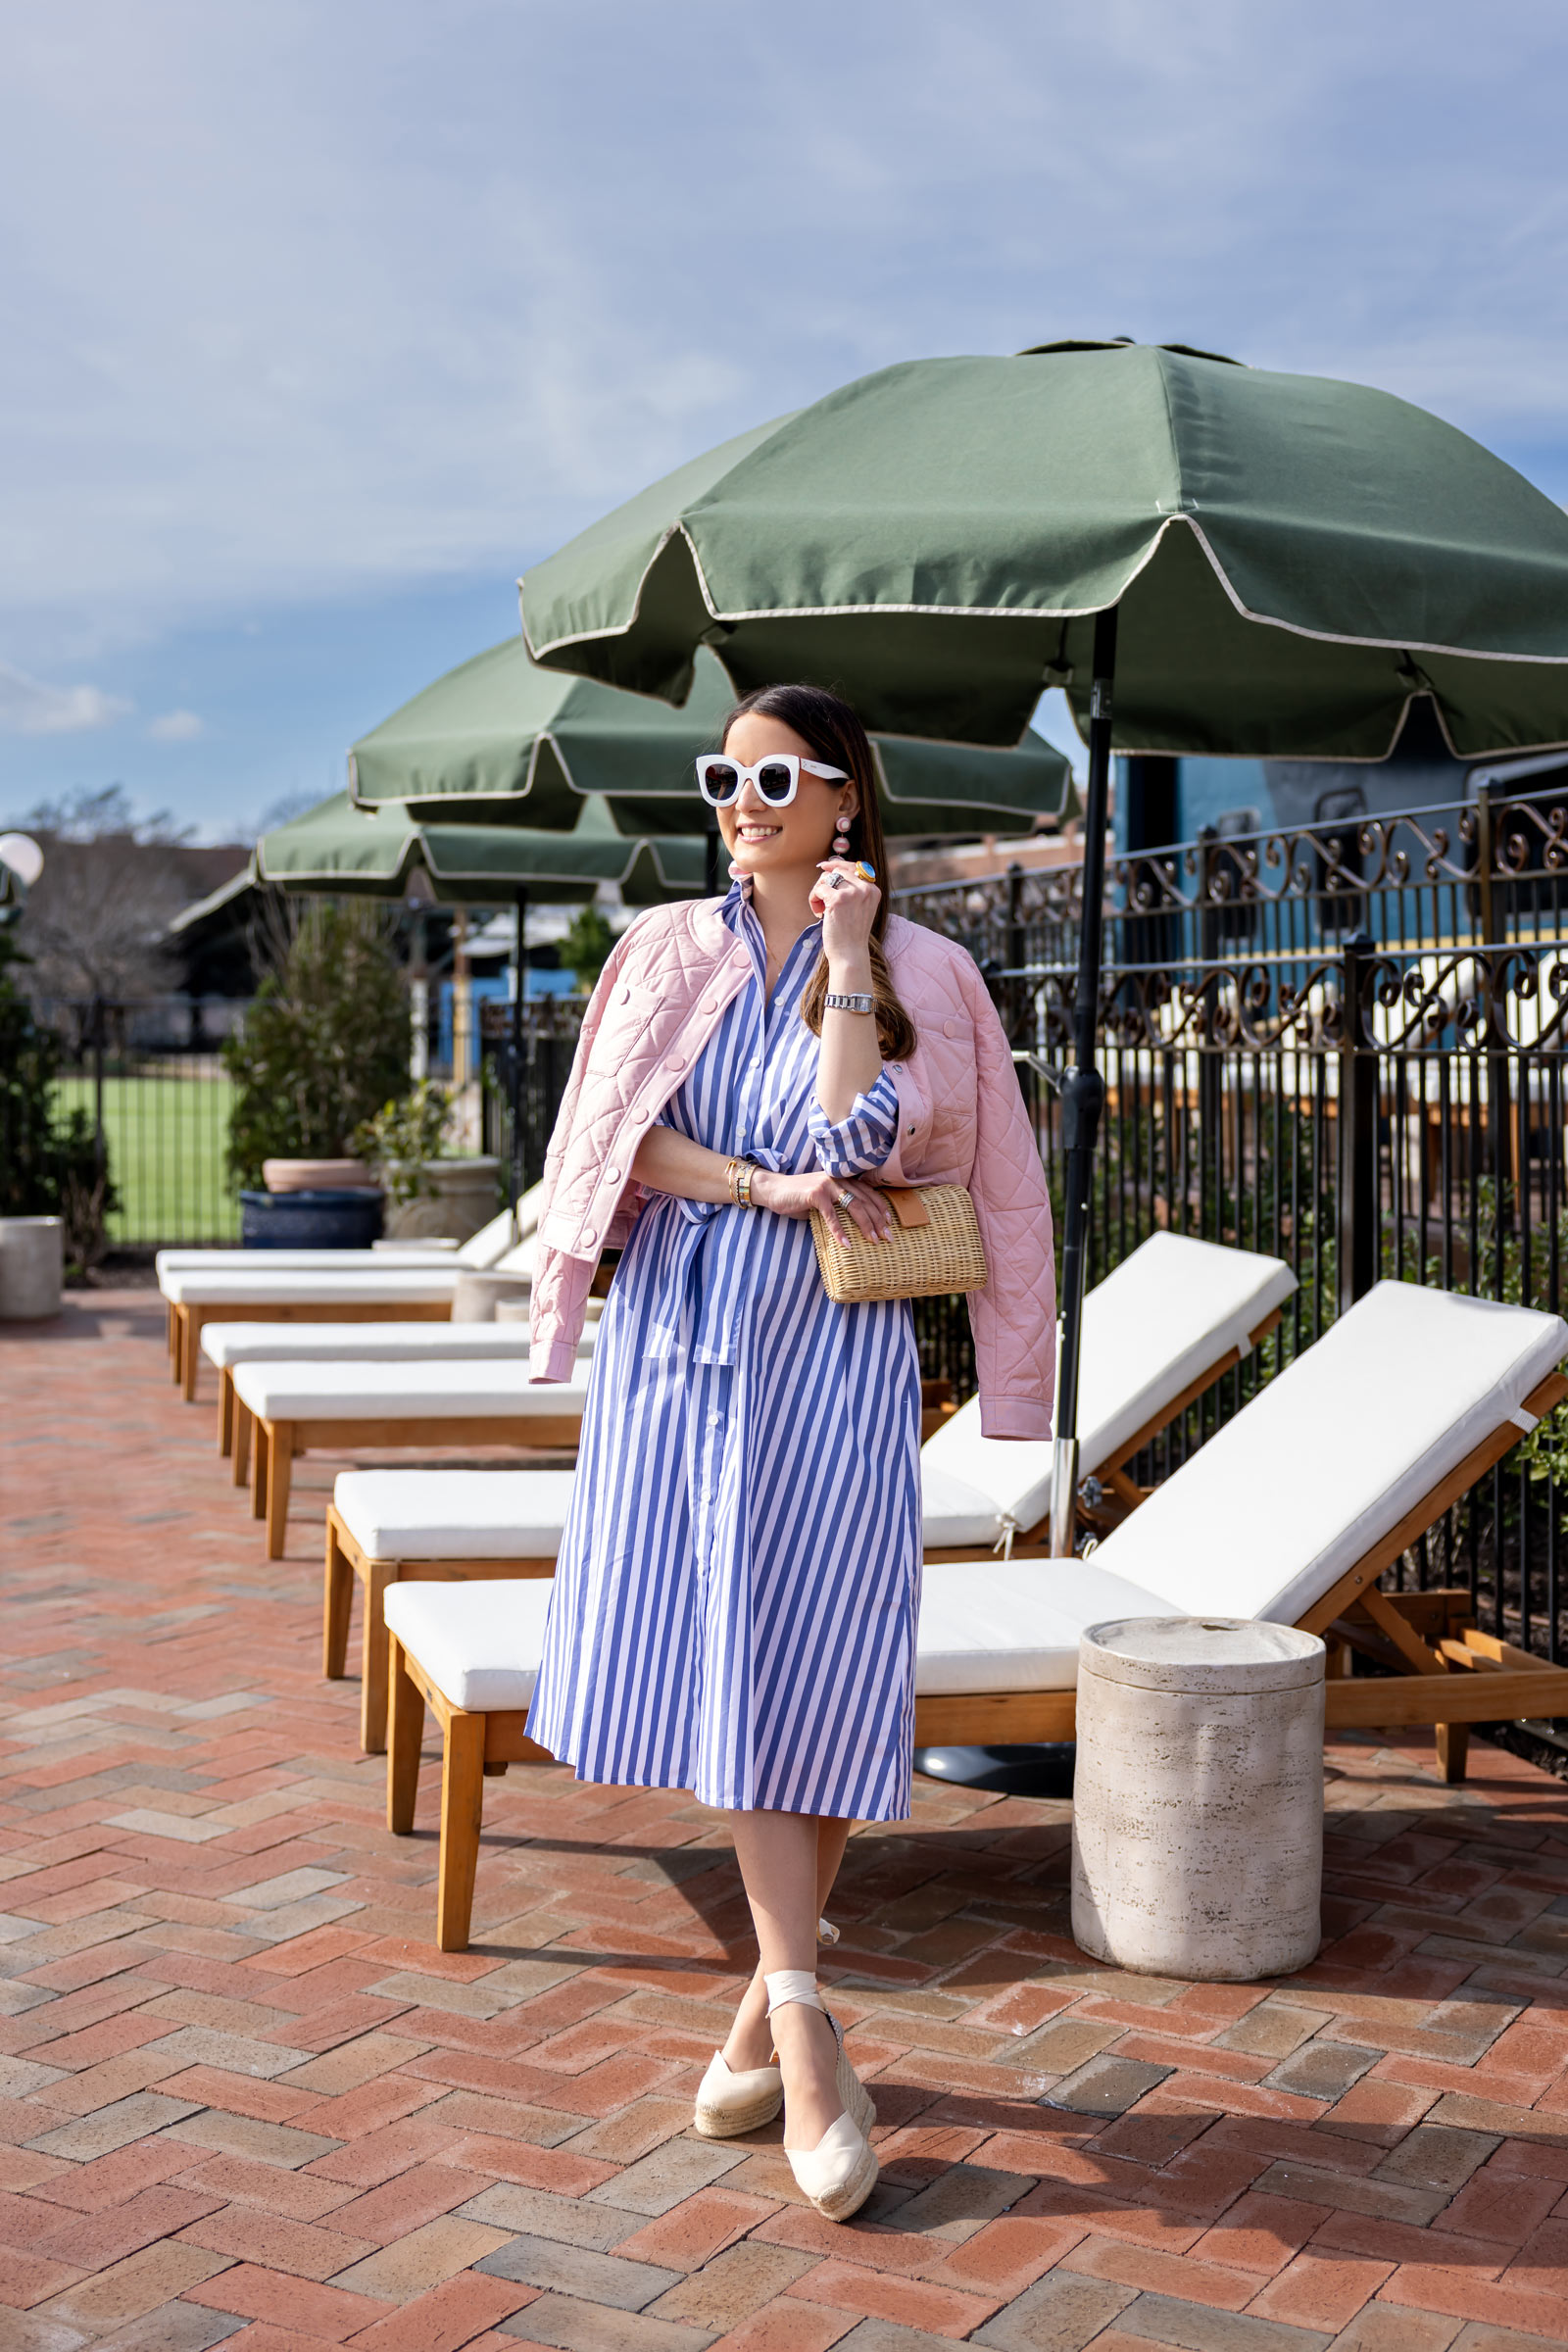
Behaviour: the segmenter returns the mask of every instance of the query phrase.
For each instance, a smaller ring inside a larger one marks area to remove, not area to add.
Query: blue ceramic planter
[[[357,1189],[305,1191],[279,1194],[241,1190],[241,1245],[248,1249],[367,1249],[382,1235],[383,1197],[378,1190]]]

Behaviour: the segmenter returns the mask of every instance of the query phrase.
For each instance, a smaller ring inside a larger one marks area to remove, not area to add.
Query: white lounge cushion
[[[238,1364],[233,1375],[235,1394],[252,1413],[265,1420],[405,1419],[581,1416],[586,1396],[587,1366],[570,1382],[553,1386],[530,1385],[524,1356],[505,1359],[401,1363],[285,1360]]]
[[[1119,1616],[1240,1616],[1292,1624],[1505,1419],[1529,1420],[1522,1402],[1568,1353],[1568,1325],[1560,1317],[1396,1283],[1382,1283],[1259,1395],[1084,1562],[1025,1560],[926,1565],[917,1643],[916,1691],[928,1695],[1074,1687],[1080,1634],[1090,1625]],[[472,1707],[524,1705],[536,1667],[547,1585],[506,1584],[394,1587],[387,1595],[387,1619],[455,1704]]]
[[[524,1709],[530,1702],[536,1679],[552,1584],[544,1578],[451,1584],[399,1583],[386,1589],[384,1620],[452,1704],[475,1711]]]
[[[1159,1616],[1171,1613],[1161,1598],[1101,1567],[1097,1556],[1085,1561],[1016,1560],[982,1563],[928,1563],[924,1569],[918,1630],[915,1685],[918,1695],[1074,1689],[1076,1683],[1080,1635],[1089,1625],[1125,1616]]]
[[[934,1440],[922,1450],[920,1476],[924,1545],[928,1550],[988,1545],[998,1541],[1001,1517],[993,1499],[961,1479],[932,1465],[925,1457]]]
[[[530,1340],[526,1324],[416,1322],[287,1324],[235,1321],[205,1324],[200,1339],[201,1351],[220,1369],[248,1361],[312,1360],[416,1362],[482,1358],[526,1360]],[[577,1344],[579,1360],[591,1358],[597,1332],[588,1328]]]
[[[160,1288],[171,1302],[197,1305],[296,1304],[300,1305],[380,1303],[415,1305],[452,1300],[459,1271],[449,1261],[442,1265],[377,1266],[374,1271],[325,1270],[231,1266],[215,1270],[175,1270],[161,1277]]]
[[[161,1285],[166,1274],[251,1272],[265,1267],[273,1271],[380,1272],[405,1265],[429,1268],[433,1262],[449,1266],[457,1261],[456,1246],[425,1243],[384,1243],[364,1250],[217,1249],[194,1250],[173,1249],[157,1251],[154,1267]]]
[[[1089,1562],[1075,1564],[1070,1578],[1054,1562],[1014,1561],[976,1568],[956,1564],[927,1568],[919,1627],[915,1690],[922,1695],[1072,1689],[1076,1679],[1079,1636],[1086,1626],[1107,1618],[1164,1613],[1154,1597]],[[396,1584],[385,1592],[385,1620],[453,1704],[474,1710],[525,1707],[531,1697],[543,1637],[549,1579],[455,1584]],[[398,1550],[395,1527],[381,1525],[362,1506],[355,1537],[369,1549],[362,1525],[384,1541],[377,1557],[416,1556]],[[452,1479],[497,1485],[510,1474],[455,1473]],[[341,1511],[346,1478],[339,1478],[336,1497]],[[368,1484],[378,1474],[348,1474]],[[517,1545],[513,1556],[534,1556]]]
[[[1203,1371],[1218,1371],[1298,1286],[1290,1266],[1276,1258],[1163,1232],[1153,1234],[1089,1293],[1085,1302],[1079,1402],[1080,1470],[1083,1476],[1117,1458],[1129,1440],[1174,1402]],[[941,1538],[945,1543],[995,1541],[1007,1521],[1026,1531],[1045,1517],[1051,1504],[1053,1444],[987,1439],[981,1433],[979,1400],[970,1399],[936,1432],[921,1452],[924,1477],[939,1471],[991,1501],[992,1521],[982,1535]]]
[[[1554,1315],[1402,1283],[1382,1282],[1274,1380],[1115,1530],[1094,1555],[1096,1565],[1162,1594],[1173,1614],[1230,1616],[1293,1623],[1511,1414],[1568,1352],[1568,1323]]]
[[[434,1470],[349,1471],[339,1474],[334,1484],[334,1504],[355,1540],[370,1557],[396,1560],[439,1559],[556,1558],[574,1483],[571,1470]]]

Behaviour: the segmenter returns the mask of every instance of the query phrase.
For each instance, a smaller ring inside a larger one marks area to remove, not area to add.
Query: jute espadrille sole
[[[744,2071],[737,2077],[724,2068],[717,2084],[712,2082],[715,2069],[721,2066],[722,2053],[715,2053],[697,2094],[694,2112],[694,2128],[700,2135],[726,2139],[760,2128],[776,2118],[783,2105],[782,2076],[777,2067]]]
[[[862,2132],[868,2134],[876,2121],[876,2109],[871,2095],[858,2075],[841,2043],[836,2078],[836,2088],[845,2110]]]

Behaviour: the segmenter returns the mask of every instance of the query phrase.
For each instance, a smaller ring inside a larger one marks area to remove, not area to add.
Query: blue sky
[[[70,788],[122,782],[144,811],[167,807],[212,840],[242,835],[268,808],[338,787],[346,745],[435,674],[515,627],[514,575],[641,483],[722,437],[889,361],[934,352],[1004,351],[1072,332],[1191,341],[1267,366],[1359,378],[1423,403],[1499,450],[1556,498],[1568,498],[1568,184],[1560,164],[1568,14],[1544,0],[1102,0],[1093,11],[1045,0],[575,0],[568,9],[514,0],[55,0],[9,16],[0,115],[0,819]]]

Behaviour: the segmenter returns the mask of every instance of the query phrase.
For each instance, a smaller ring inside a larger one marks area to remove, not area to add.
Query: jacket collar
[[[738,950],[742,955],[746,953],[744,942],[737,939],[722,920],[723,898],[687,902],[687,909],[691,935],[695,943],[706,955],[717,958]]]

